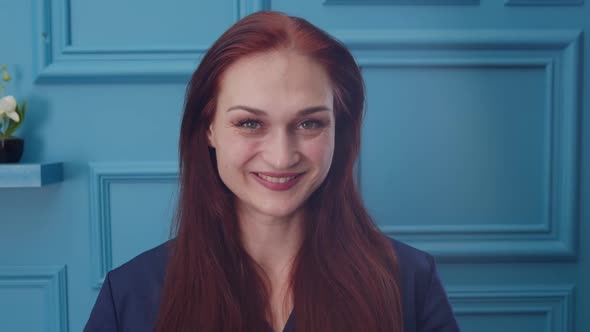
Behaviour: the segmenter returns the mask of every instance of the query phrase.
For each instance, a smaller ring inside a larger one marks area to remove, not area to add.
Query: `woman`
[[[173,240],[147,252],[108,273],[85,330],[94,331],[458,331],[457,325],[431,256],[389,238],[381,233],[368,215],[355,186],[353,170],[359,149],[364,90],[360,71],[349,51],[341,44],[305,20],[274,12],[258,12],[239,21],[220,37],[205,55],[189,83],[180,135],[180,196]]]

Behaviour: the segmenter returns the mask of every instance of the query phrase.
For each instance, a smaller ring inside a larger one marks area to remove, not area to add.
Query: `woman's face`
[[[332,87],[329,78],[321,65],[306,57],[291,51],[284,50],[263,53],[240,59],[226,70],[221,81],[214,119],[209,128],[208,137],[210,145],[215,148],[219,174],[223,182],[236,196],[240,211],[273,217],[288,217],[301,209],[307,199],[325,179],[331,165],[334,148],[335,124]]]

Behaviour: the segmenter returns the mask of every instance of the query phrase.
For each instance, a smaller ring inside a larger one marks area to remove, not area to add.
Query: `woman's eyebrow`
[[[240,109],[251,113],[258,116],[267,116],[266,112],[260,109],[242,105],[236,105],[228,108],[226,112],[230,112],[231,111]],[[297,116],[304,116],[323,111],[332,111],[331,109],[325,106],[321,105],[317,106],[308,107],[297,112]]]

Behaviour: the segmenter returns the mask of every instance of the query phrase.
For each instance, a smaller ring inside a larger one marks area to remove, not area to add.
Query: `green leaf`
[[[4,136],[9,137],[17,130],[20,125],[20,121],[19,123],[17,123],[11,120],[7,128]]]
[[[4,135],[5,137],[9,137],[21,126],[25,119],[26,109],[26,101],[23,101],[22,106],[21,108],[17,103],[17,106],[15,110],[19,116],[20,120],[19,122],[14,122],[13,120],[9,120],[9,124]]]
[[[20,123],[24,122],[25,117],[26,113],[27,101],[25,100],[23,100],[22,105],[22,107],[18,107],[18,104],[16,110],[18,113],[20,117]]]

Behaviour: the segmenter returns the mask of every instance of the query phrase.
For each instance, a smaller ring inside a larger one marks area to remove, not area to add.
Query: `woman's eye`
[[[254,130],[259,129],[261,125],[258,121],[252,120],[246,120],[238,123],[238,126],[247,129]]]
[[[300,126],[302,129],[309,130],[317,129],[322,127],[322,123],[320,121],[314,120],[308,120],[301,123]]]

